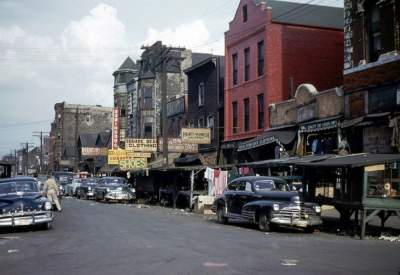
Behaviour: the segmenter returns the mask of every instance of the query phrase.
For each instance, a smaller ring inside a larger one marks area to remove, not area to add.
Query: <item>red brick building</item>
[[[229,25],[229,29],[225,34],[225,142],[232,145],[233,141],[237,141],[252,138],[260,134],[269,127],[268,105],[292,98],[296,88],[303,83],[312,83],[319,91],[342,85],[343,57],[343,9],[338,8],[277,1],[247,0],[241,0],[234,18]],[[233,149],[233,145],[224,147]]]

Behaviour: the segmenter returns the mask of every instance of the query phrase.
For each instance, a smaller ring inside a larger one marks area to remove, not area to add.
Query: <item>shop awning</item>
[[[327,130],[332,129],[334,129],[338,127],[338,123],[341,116],[334,116],[336,117],[332,117],[323,119],[315,120],[305,123],[300,124],[299,128],[299,132],[302,133],[309,133]]]
[[[385,112],[383,113],[378,113],[370,114],[360,117],[353,119],[343,121],[340,125],[341,128],[347,128],[355,126],[364,126],[369,125],[373,123],[372,120],[376,118],[379,118],[387,116],[391,113],[389,112]]]
[[[238,165],[238,166],[259,167],[283,167],[293,165],[300,163],[311,163],[323,160],[331,157],[335,155],[328,154],[324,154],[322,155],[312,155],[301,157],[293,157],[276,159],[272,159],[254,162],[248,163],[243,163]]]
[[[175,159],[174,160],[175,165],[180,166],[196,165],[200,165],[202,164],[198,154],[186,154],[188,155],[181,156]]]
[[[296,164],[297,166],[310,167],[349,167],[351,168],[368,166],[370,165],[383,164],[396,162],[400,162],[400,154],[378,154],[362,153],[360,154],[355,154],[344,156],[335,155],[328,158],[313,162],[303,162],[305,163],[297,162]]]
[[[297,130],[293,129],[293,130],[271,131],[266,132],[259,136],[248,141],[243,142],[239,144],[238,148],[238,152],[256,148],[262,146],[276,142],[286,145],[291,143],[295,139],[297,134]]]

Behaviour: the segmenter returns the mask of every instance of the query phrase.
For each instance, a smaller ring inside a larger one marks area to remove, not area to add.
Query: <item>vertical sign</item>
[[[119,147],[119,137],[120,133],[119,124],[119,109],[120,108],[117,107],[113,108],[113,112],[112,131],[112,148],[115,149]]]

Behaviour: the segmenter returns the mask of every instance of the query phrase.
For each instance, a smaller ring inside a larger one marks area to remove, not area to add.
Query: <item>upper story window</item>
[[[369,56],[370,62],[374,62],[374,61],[378,60],[380,54],[382,49],[381,32],[381,20],[380,9],[375,5],[377,4],[372,4],[369,11]]]
[[[198,128],[203,128],[204,126],[204,118],[202,117],[201,116],[198,120]]]
[[[198,106],[202,106],[204,105],[205,97],[205,86],[204,82],[201,82],[198,87]]]
[[[153,105],[152,91],[152,87],[144,87],[143,90],[143,108],[146,109],[152,109]]]
[[[242,14],[243,22],[247,22],[248,18],[247,5],[244,5],[242,8]]]
[[[258,103],[258,129],[263,129],[264,127],[264,96],[263,94],[259,94],[257,97]]]
[[[237,54],[233,54],[232,57],[232,73],[233,85],[237,85],[238,81],[238,56]]]
[[[244,51],[244,80],[247,81],[250,79],[250,48],[246,48]]]
[[[237,118],[238,114],[237,106],[237,102],[235,101],[236,102],[232,102],[232,132],[233,134],[237,133],[237,129],[238,127],[237,122],[238,122]]]
[[[264,73],[264,41],[260,41],[257,46],[258,52],[258,76],[262,76]]]
[[[211,138],[213,141],[214,137],[214,117],[211,115],[210,114],[207,118],[207,128],[210,128],[211,134]]]
[[[249,102],[249,98],[245,98],[247,99],[244,99],[244,131],[249,131],[250,125],[250,117]]]

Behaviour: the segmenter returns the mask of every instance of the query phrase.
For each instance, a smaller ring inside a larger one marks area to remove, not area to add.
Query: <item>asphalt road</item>
[[[63,199],[64,211],[56,214],[56,220],[52,229],[48,231],[32,231],[4,232],[0,233],[0,274],[49,274],[53,275],[72,274],[243,274],[393,274],[400,275],[400,244],[377,240],[363,240],[323,233],[305,234],[298,232],[277,232],[265,234],[250,226],[240,225],[219,225],[214,221],[199,215],[159,207],[143,208],[113,204],[101,204],[90,201],[81,201],[73,199]]]

